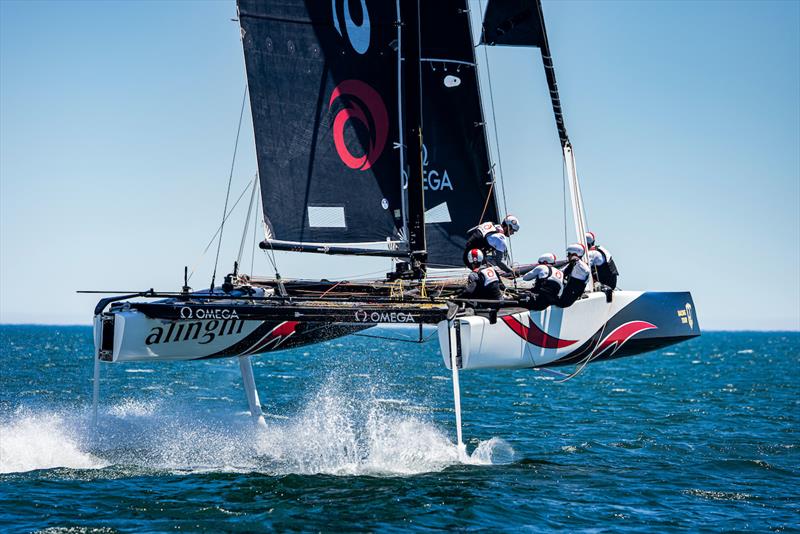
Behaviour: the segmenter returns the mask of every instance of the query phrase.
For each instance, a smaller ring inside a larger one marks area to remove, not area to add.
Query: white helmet
[[[520,226],[518,218],[512,215],[508,215],[502,220],[502,225],[507,227],[514,232],[519,232]]]
[[[595,242],[595,234],[592,232],[586,232],[585,236],[587,247],[591,248],[592,247],[594,246]]]
[[[484,254],[480,249],[474,248],[469,251],[467,256],[469,264],[482,264],[484,260]]]
[[[585,245],[578,243],[573,243],[567,247],[566,251],[568,255],[574,254],[580,257],[583,257],[586,251]]]
[[[556,260],[557,259],[555,254],[553,253],[543,253],[538,259],[538,264],[554,265],[554,264]]]

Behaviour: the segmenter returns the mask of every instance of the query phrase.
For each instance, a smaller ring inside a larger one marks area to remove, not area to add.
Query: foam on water
[[[24,472],[33,470],[63,467],[77,469],[97,469],[107,466],[106,462],[87,451],[84,432],[77,419],[64,414],[34,413],[27,410],[17,409],[11,417],[0,422],[0,473]]]
[[[165,403],[127,399],[102,409],[96,431],[92,428],[90,409],[42,413],[17,410],[0,425],[2,449],[0,472],[7,473],[62,467],[77,469],[100,469],[108,466],[182,473],[207,472],[258,472],[274,475],[297,474],[368,475],[407,475],[440,470],[459,463],[486,464],[511,462],[515,453],[509,445],[498,437],[478,443],[471,455],[459,457],[458,449],[442,430],[420,416],[402,411],[403,403],[387,403],[385,398],[357,398],[329,383],[316,392],[300,411],[285,418],[269,417],[265,426],[254,425],[248,415],[241,412],[215,415],[197,414],[187,409],[169,410]]]

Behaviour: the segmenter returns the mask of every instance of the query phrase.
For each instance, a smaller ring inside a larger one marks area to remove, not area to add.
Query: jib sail
[[[422,1],[420,6],[421,24],[423,124],[423,168],[425,196],[428,266],[460,266],[467,231],[484,220],[498,221],[495,199],[491,185],[492,176],[476,69],[467,0]]]
[[[238,0],[239,12],[268,239],[292,243],[373,243],[399,240],[403,228],[398,140],[397,10],[395,2],[334,0],[280,0],[276,1]]]

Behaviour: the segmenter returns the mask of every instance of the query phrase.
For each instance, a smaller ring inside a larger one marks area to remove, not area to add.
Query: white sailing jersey
[[[564,280],[563,272],[555,268],[548,265],[539,265],[522,278],[527,281],[538,279],[541,279],[556,282],[561,287],[563,287],[563,278]]]
[[[594,266],[598,266],[602,265],[611,259],[611,254],[607,249],[598,246],[589,251],[589,261],[590,265]]]
[[[584,281],[588,280],[590,273],[588,265],[582,260],[578,260],[572,269],[570,276],[580,280]]]

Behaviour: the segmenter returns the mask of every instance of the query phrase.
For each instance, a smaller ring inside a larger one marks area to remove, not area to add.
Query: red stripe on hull
[[[636,320],[621,325],[612,331],[606,338],[599,342],[597,346],[592,353],[592,357],[599,355],[613,346],[612,355],[616,352],[631,338],[638,333],[651,329],[656,329],[657,327],[649,322]]]
[[[531,326],[526,326],[511,315],[500,318],[512,329],[516,334],[530,343],[539,347],[546,348],[555,349],[568,347],[576,343],[579,340],[564,340],[549,335],[538,327],[532,319],[529,321]]]

